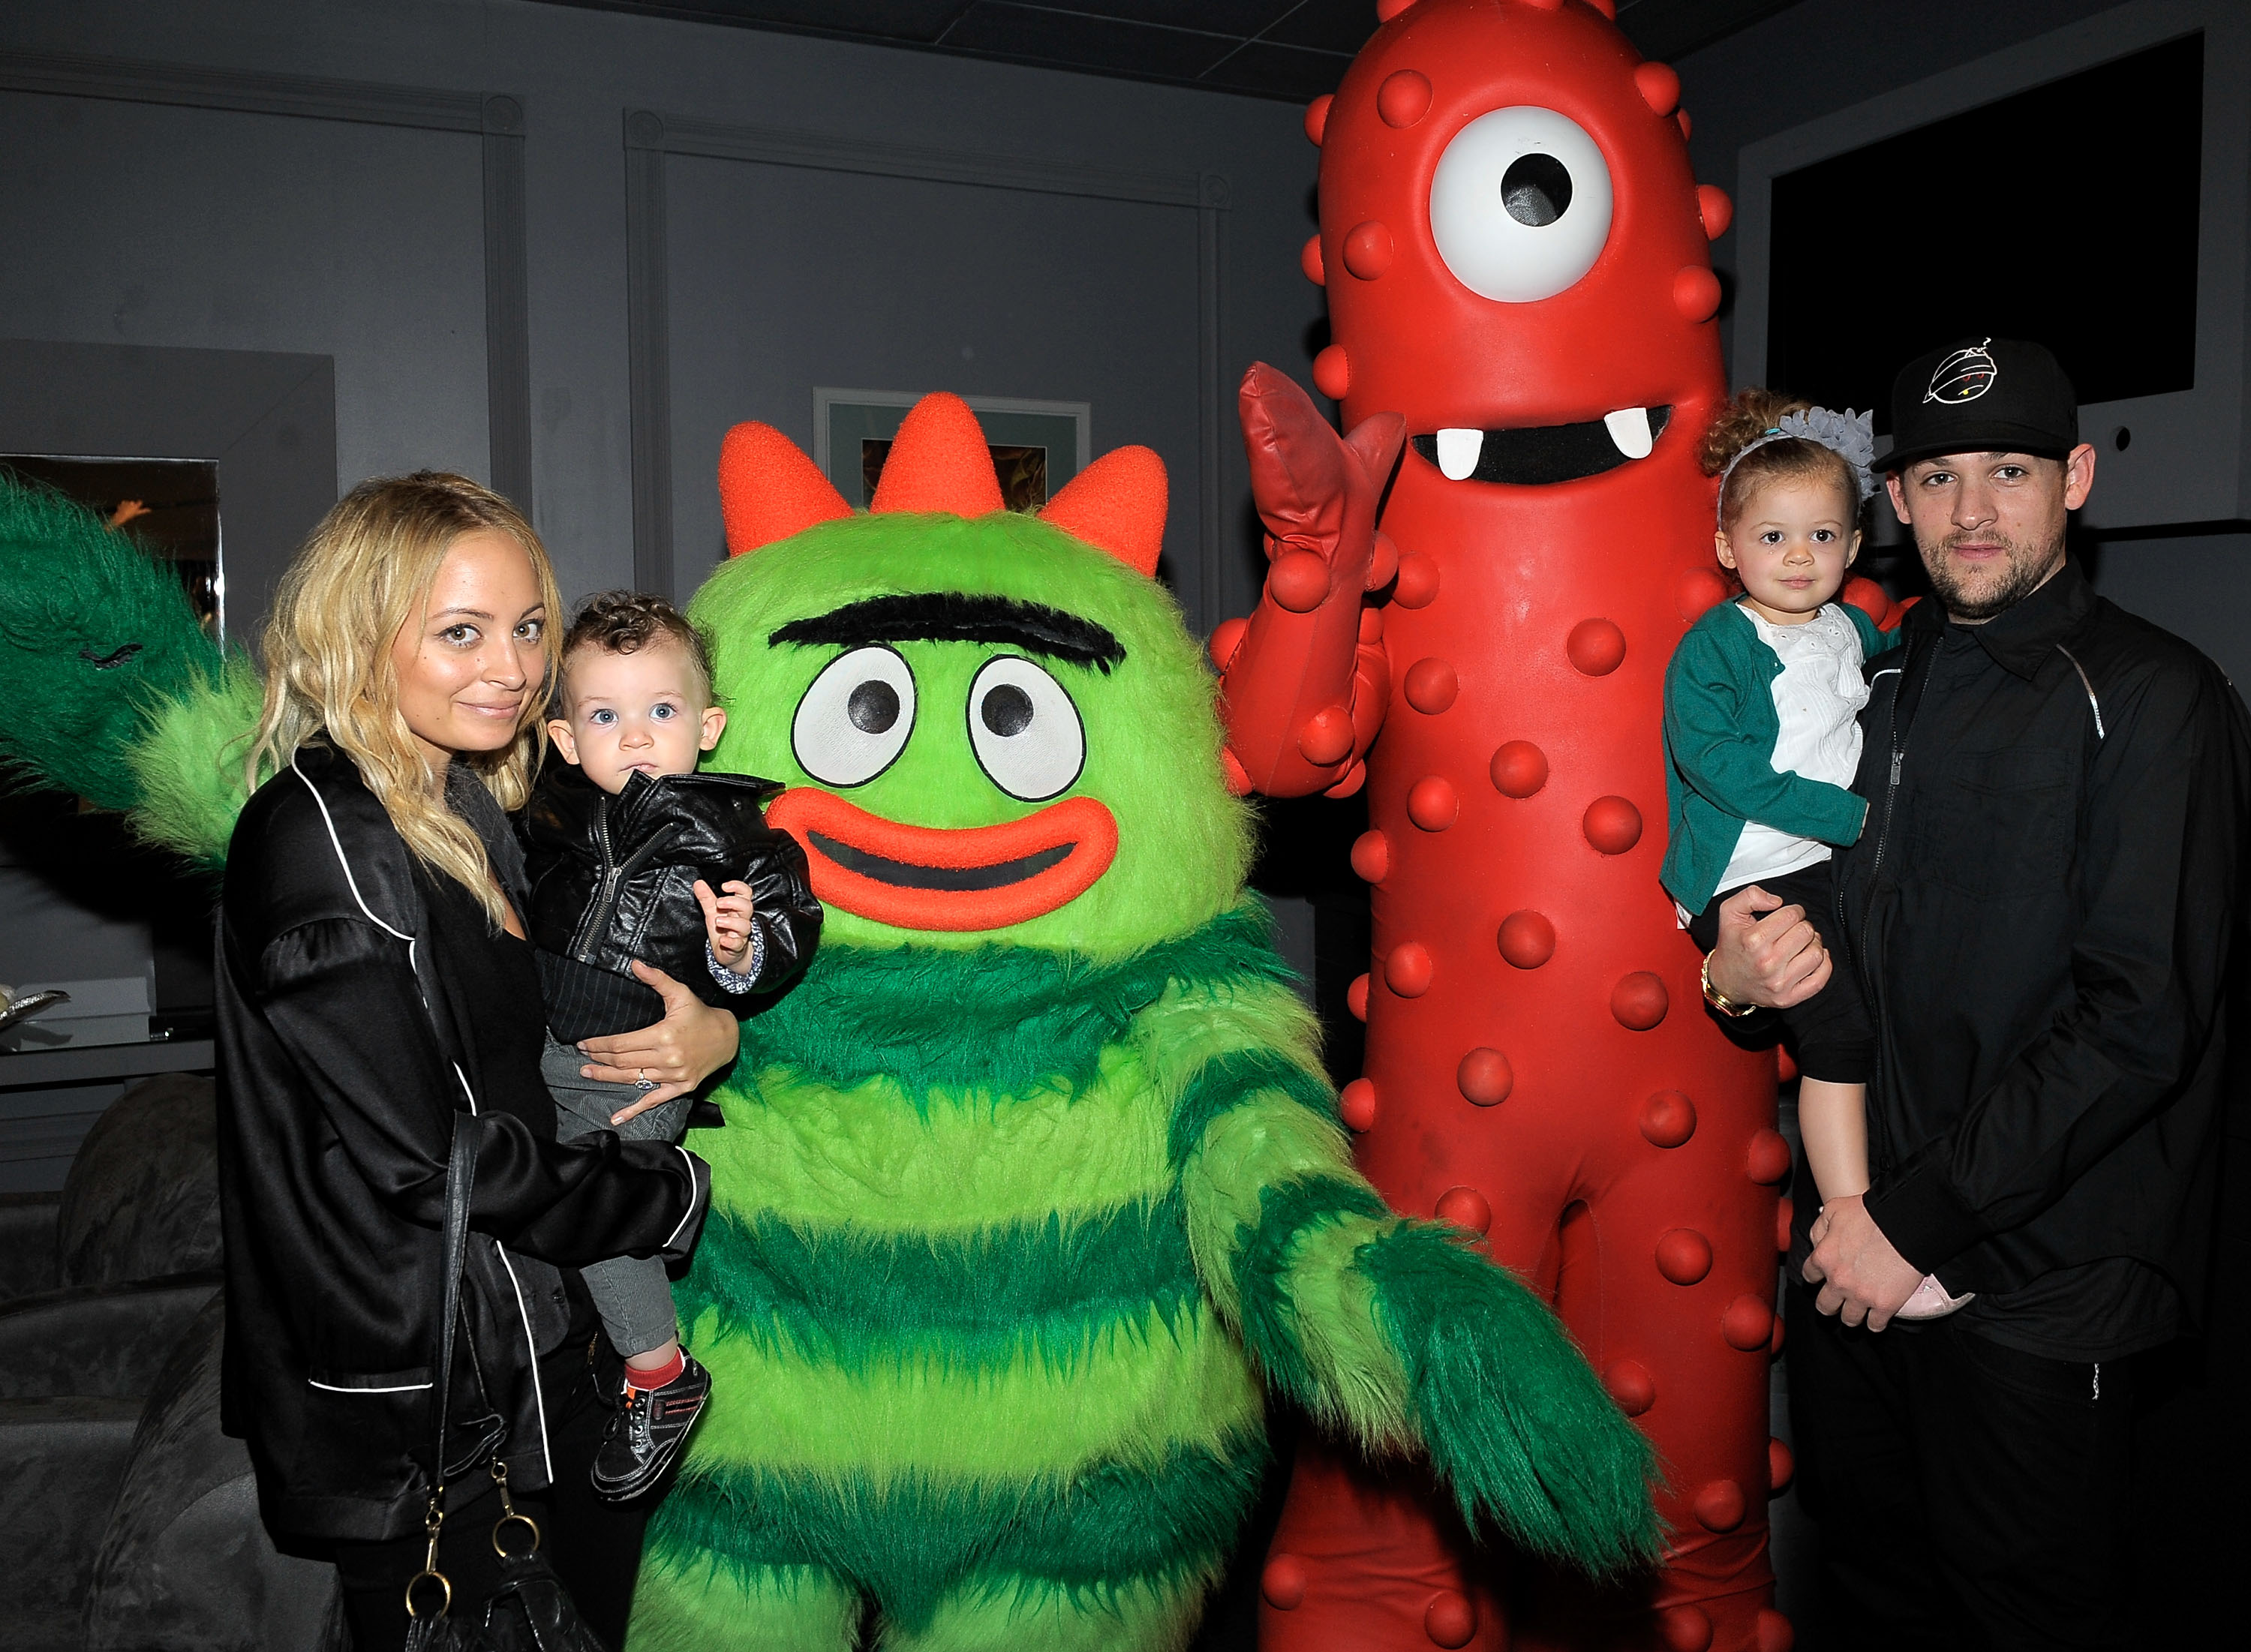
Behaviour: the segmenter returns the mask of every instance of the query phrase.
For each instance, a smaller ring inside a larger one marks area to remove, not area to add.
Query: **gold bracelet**
[[[1755,1013],[1759,1006],[1749,1004],[1739,1004],[1725,997],[1712,983],[1709,973],[1710,957],[1707,953],[1704,960],[1701,971],[1701,987],[1704,999],[1714,1008],[1724,1015],[1735,1019],[1740,1019]]]

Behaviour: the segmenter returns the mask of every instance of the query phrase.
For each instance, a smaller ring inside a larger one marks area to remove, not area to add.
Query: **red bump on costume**
[[[1771,1608],[1761,1608],[1756,1615],[1755,1634],[1756,1652],[1792,1652],[1795,1643],[1794,1628],[1784,1614]]]
[[[1653,1378],[1644,1365],[1629,1358],[1612,1362],[1601,1375],[1605,1389],[1627,1416],[1640,1416],[1654,1405],[1657,1396]]]
[[[1313,365],[1313,377],[1317,389],[1333,400],[1342,400],[1349,391],[1350,370],[1348,358],[1343,346],[1332,343],[1317,353]]]
[[[735,425],[724,437],[718,467],[718,483],[726,543],[731,557],[745,555],[825,522],[851,515],[851,508],[829,480],[794,442],[762,421]]]
[[[1428,948],[1419,943],[1406,942],[1394,948],[1385,960],[1384,970],[1386,984],[1396,995],[1404,998],[1417,997],[1429,989],[1434,971],[1432,958]]]
[[[1339,1094],[1340,1117],[1354,1132],[1364,1132],[1375,1126],[1377,1112],[1377,1100],[1375,1087],[1369,1080],[1362,1077],[1347,1083]]]
[[[1698,1607],[1683,1605],[1664,1608],[1659,1616],[1659,1631],[1668,1652],[1706,1652],[1712,1643],[1713,1629],[1709,1616]]]
[[[1689,114],[1684,107],[1675,113],[1675,120],[1684,141],[1692,136],[1693,126]]]
[[[1494,1106],[1506,1100],[1513,1086],[1513,1070],[1506,1057],[1500,1050],[1481,1047],[1466,1053],[1457,1068],[1457,1086],[1466,1099],[1481,1107]]]
[[[1688,1286],[1697,1283],[1708,1275],[1714,1260],[1711,1244],[1703,1234],[1687,1227],[1673,1228],[1661,1235],[1654,1250],[1656,1267],[1664,1278],[1677,1285]]]
[[[1457,1591],[1444,1590],[1433,1596],[1424,1612],[1424,1629],[1429,1639],[1438,1647],[1451,1649],[1465,1647],[1477,1630],[1477,1616],[1472,1604],[1466,1596]]]
[[[1737,1296],[1722,1314],[1721,1325],[1723,1339],[1733,1348],[1748,1352],[1763,1351],[1770,1340],[1774,1315],[1767,1303],[1756,1295],[1746,1293]]]
[[[1403,692],[1408,703],[1415,709],[1429,715],[1444,712],[1453,704],[1459,692],[1459,678],[1452,664],[1442,659],[1431,657],[1419,660],[1408,668],[1403,681]]]
[[[1316,232],[1306,239],[1301,250],[1300,258],[1300,267],[1308,280],[1317,286],[1326,286],[1326,274],[1319,234]]]
[[[1746,1150],[1746,1173],[1750,1180],[1763,1185],[1778,1183],[1789,1173],[1791,1165],[1791,1152],[1788,1143],[1778,1131],[1770,1128],[1763,1128],[1752,1136]]]
[[[1379,221],[1370,220],[1356,225],[1345,238],[1341,257],[1347,272],[1359,280],[1372,280],[1380,278],[1390,266],[1394,254],[1394,242],[1389,228]]]
[[[1376,101],[1379,116],[1388,125],[1396,128],[1407,128],[1421,120],[1429,108],[1432,99],[1432,87],[1427,77],[1412,69],[1403,69],[1389,74],[1379,86]]]
[[[1458,794],[1451,783],[1442,777],[1431,776],[1417,781],[1409,791],[1406,807],[1409,819],[1423,831],[1436,833],[1449,829],[1458,818],[1459,807]]]
[[[1389,840],[1382,830],[1372,828],[1355,840],[1350,853],[1350,862],[1356,875],[1370,884],[1381,883],[1389,872],[1391,857]]]
[[[1299,729],[1297,745],[1307,762],[1324,767],[1336,764],[1350,753],[1353,742],[1353,729],[1349,713],[1340,705],[1332,705],[1318,711]]]
[[[1492,1205],[1482,1193],[1467,1185],[1458,1185],[1446,1191],[1437,1201],[1434,1213],[1438,1219],[1483,1235],[1489,1230],[1493,1217]]]
[[[1741,1486],[1731,1478],[1709,1482],[1698,1490],[1692,1506],[1698,1522],[1713,1532],[1729,1532],[1742,1524],[1748,1510],[1746,1496]]]
[[[1404,609],[1418,610],[1428,606],[1438,593],[1440,576],[1437,563],[1429,558],[1409,551],[1400,556],[1392,599]]]
[[[1794,1455],[1787,1443],[1777,1437],[1770,1439],[1768,1452],[1770,1495],[1778,1495],[1785,1490],[1795,1475]]]
[[[1545,785],[1549,773],[1548,760],[1538,746],[1527,741],[1515,740],[1500,746],[1493,754],[1490,764],[1490,777],[1495,788],[1506,796],[1520,799],[1533,796]]]
[[[1266,1602],[1279,1611],[1295,1610],[1305,1600],[1309,1582],[1306,1566],[1298,1556],[1278,1552],[1270,1557],[1261,1573],[1261,1592]]]
[[[1375,10],[1380,23],[1389,23],[1416,3],[1416,0],[1376,0]]]
[[[1251,784],[1239,760],[1229,748],[1222,746],[1221,753],[1224,783],[1231,794],[1238,797],[1247,795],[1251,790]]]
[[[1776,1224],[1776,1248],[1778,1253],[1788,1253],[1791,1243],[1791,1231],[1794,1217],[1794,1202],[1788,1195],[1778,1199]]]
[[[1893,605],[1887,593],[1874,580],[1856,575],[1846,581],[1840,594],[1842,601],[1861,610],[1880,628],[1884,627],[1891,614]]]
[[[1690,1099],[1680,1091],[1668,1089],[1653,1093],[1644,1102],[1639,1120],[1639,1133],[1652,1144],[1664,1149],[1678,1148],[1690,1139],[1697,1125],[1696,1111]]]
[[[870,508],[875,513],[945,512],[973,518],[1004,508],[1004,502],[984,432],[966,402],[945,391],[924,396],[905,415],[885,461]]]
[[[1679,73],[1668,66],[1654,62],[1645,62],[1634,69],[1633,79],[1643,99],[1653,114],[1660,117],[1670,115],[1679,106],[1681,86]]]
[[[1615,671],[1624,660],[1627,644],[1622,628],[1607,619],[1589,619],[1573,626],[1566,640],[1566,655],[1574,667],[1588,676],[1602,676]]]
[[[1368,1018],[1371,977],[1369,973],[1364,972],[1354,978],[1347,988],[1347,1002],[1348,1012],[1356,1019],[1365,1024]]]
[[[1631,801],[1617,796],[1604,796],[1590,804],[1583,818],[1583,831],[1590,844],[1603,855],[1617,855],[1627,853],[1637,845],[1643,833],[1643,819],[1639,811]]]
[[[1682,267],[1676,274],[1672,287],[1675,311],[1685,320],[1694,323],[1708,321],[1716,312],[1722,296],[1720,280],[1707,266],[1693,265]]]
[[[1355,761],[1338,783],[1324,790],[1323,796],[1339,798],[1354,795],[1364,785],[1367,777],[1367,767],[1364,761]]]
[[[1800,1075],[1795,1060],[1785,1047],[1777,1047],[1775,1052],[1777,1065],[1777,1076],[1778,1083],[1786,1084],[1797,1079]]]
[[[1661,978],[1652,971],[1633,971],[1621,978],[1613,987],[1610,999],[1611,1013],[1621,1025],[1636,1031],[1647,1031],[1658,1026],[1666,1017],[1669,1003],[1667,992]]]
[[[1786,1335],[1786,1319],[1778,1313],[1774,1318],[1772,1337],[1769,1344],[1768,1351],[1770,1358],[1779,1356],[1783,1349]]]
[[[1510,914],[1500,925],[1498,939],[1499,949],[1503,957],[1517,969],[1530,970],[1546,964],[1554,954],[1557,942],[1555,926],[1543,914],[1530,910],[1522,910]]]
[[[1725,234],[1731,225],[1734,209],[1731,198],[1725,190],[1714,184],[1698,184],[1696,194],[1700,218],[1707,238],[1714,241]]]
[[[1306,613],[1318,607],[1330,591],[1330,572],[1327,563],[1311,551],[1293,550],[1283,553],[1273,561],[1268,572],[1267,591],[1278,605],[1292,612]]]
[[[1730,588],[1723,576],[1714,568],[1694,568],[1683,574],[1675,585],[1675,609],[1683,621],[1691,624],[1729,595]]]
[[[1318,148],[1322,144],[1327,119],[1333,102],[1333,94],[1324,93],[1313,100],[1306,107],[1304,118],[1304,129],[1310,142]]]
[[[1381,607],[1371,605],[1362,609],[1357,628],[1358,640],[1363,644],[1380,641],[1384,631],[1383,612]]]

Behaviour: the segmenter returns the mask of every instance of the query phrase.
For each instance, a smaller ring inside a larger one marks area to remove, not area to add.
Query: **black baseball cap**
[[[1921,459],[1951,453],[2011,452],[2064,459],[2079,442],[2075,391],[2054,356],[2040,343],[1972,335],[1912,361],[1897,375],[1891,392],[1894,447],[1877,464],[1893,471]]]

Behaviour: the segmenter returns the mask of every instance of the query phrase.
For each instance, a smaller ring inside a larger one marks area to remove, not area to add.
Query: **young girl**
[[[1701,450],[1707,473],[1720,476],[1717,559],[1740,578],[1744,594],[1708,611],[1684,637],[1668,667],[1664,702],[1671,840],[1660,875],[1697,944],[1708,953],[1715,943],[1721,903],[1749,884],[1802,908],[1833,955],[1836,924],[1830,846],[1853,843],[1865,823],[1866,802],[1849,790],[1860,758],[1860,710],[1868,697],[1862,661],[1893,645],[1859,609],[1834,601],[1860,546],[1860,515],[1873,490],[1870,416],[1839,413],[1756,388],[1741,392],[1719,416]],[[1822,1201],[1864,1193],[1869,1185],[1864,1102],[1874,1042],[1856,976],[1840,955],[1825,989],[1786,1013],[1800,1073],[1799,1124]],[[1936,1318],[1964,1304],[1927,1275],[1899,1317]]]

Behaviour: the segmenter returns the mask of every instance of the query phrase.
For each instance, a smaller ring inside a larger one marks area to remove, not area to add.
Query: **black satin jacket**
[[[268,1524],[310,1538],[374,1540],[416,1530],[427,1496],[447,1174],[455,1113],[478,1110],[481,1085],[474,1041],[463,1037],[452,961],[426,938],[426,910],[405,846],[348,758],[310,744],[246,805],[228,850],[217,950],[220,1189],[227,1282],[223,1426],[248,1442]],[[476,1464],[502,1432],[513,1483],[525,1489],[549,1483],[540,1358],[556,1354],[569,1317],[558,1269],[620,1255],[685,1255],[709,1204],[708,1169],[695,1156],[664,1142],[626,1142],[605,1130],[558,1144],[551,1116],[534,1122],[497,1109],[488,1112],[475,1174],[464,1291],[467,1342],[458,1355],[449,1469]]]
[[[757,777],[711,772],[651,778],[636,772],[614,797],[594,785],[578,766],[551,759],[525,811],[523,829],[531,888],[524,915],[528,934],[540,951],[552,1032],[565,1043],[653,1024],[664,1013],[661,999],[627,971],[635,958],[675,977],[709,1004],[741,1012],[751,1006],[748,994],[730,994],[710,972],[704,916],[691,887],[699,877],[715,889],[737,878],[750,885],[762,958],[751,991],[762,993],[788,982],[811,960],[824,914],[810,887],[804,851],[793,838],[765,825],[760,806],[781,788]]]

